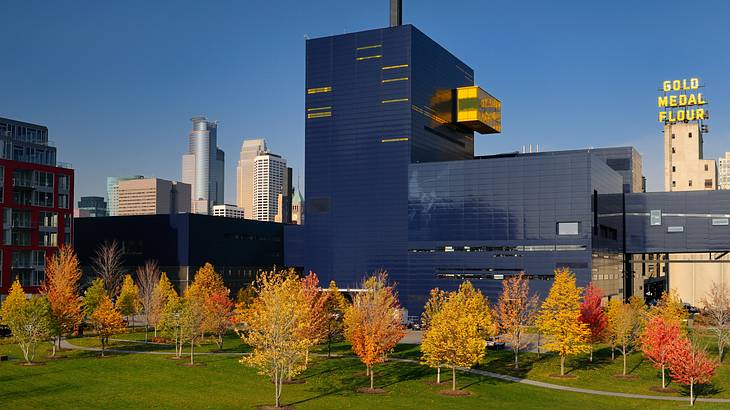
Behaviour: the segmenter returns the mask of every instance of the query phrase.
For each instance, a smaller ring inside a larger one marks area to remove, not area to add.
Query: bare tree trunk
[[[102,348],[101,355],[103,357],[105,357],[105,338],[103,337],[102,336],[101,341]]]
[[[519,369],[519,349],[518,347],[515,351],[515,369]]]
[[[440,364],[437,368],[437,384],[440,384],[441,382],[441,366]]]
[[[560,362],[561,364],[561,371],[560,375],[563,376],[564,376],[565,372],[564,373],[565,356],[561,354]]]
[[[372,390],[374,387],[374,374],[371,367],[370,372],[370,389]]]
[[[627,373],[627,369],[626,350],[626,346],[624,343],[622,346],[623,365],[623,374],[625,377]]]
[[[694,380],[692,377],[690,380],[690,405],[693,406],[694,406],[694,396],[693,392]]]
[[[456,376],[455,367],[456,366],[452,365],[452,391],[455,391],[456,389]]]
[[[593,352],[594,348],[593,347],[593,343],[591,343],[590,346],[590,355],[589,360],[592,364],[593,360]]]
[[[192,338],[191,337],[190,348],[190,365],[194,365],[194,342]]]
[[[662,370],[661,368],[662,376],[662,388],[664,389],[666,388],[665,375],[665,365],[666,364],[662,363]]]

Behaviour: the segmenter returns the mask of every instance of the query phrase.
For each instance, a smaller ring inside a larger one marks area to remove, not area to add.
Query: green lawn
[[[252,408],[272,402],[273,386],[251,369],[240,364],[235,356],[200,356],[199,361],[206,363],[205,367],[187,368],[161,355],[121,354],[99,360],[93,352],[64,352],[68,358],[47,362],[45,366],[29,367],[17,366],[21,354],[15,345],[0,346],[0,353],[11,354],[11,361],[0,363],[0,402],[6,408]],[[452,398],[437,394],[439,387],[427,386],[423,381],[433,379],[433,370],[415,364],[389,363],[376,367],[376,384],[389,392],[383,396],[369,396],[356,393],[354,389],[367,385],[362,366],[353,358],[324,359],[318,358],[303,376],[307,384],[285,386],[282,401],[301,409],[370,409],[441,408],[446,409],[469,408],[574,408],[588,404],[594,409],[637,408],[681,408],[682,403],[647,402],[562,392],[460,374],[458,384],[473,393],[472,397]],[[699,408],[721,408],[701,404]],[[46,354],[44,345],[41,355]]]
[[[476,367],[481,369],[524,378],[575,387],[629,393],[676,396],[688,395],[688,390],[676,384],[669,383],[668,387],[677,389],[679,393],[657,393],[649,390],[654,386],[661,387],[661,373],[652,366],[650,362],[644,360],[640,352],[635,352],[627,356],[627,372],[639,378],[632,380],[625,380],[614,376],[622,374],[623,362],[620,352],[616,350],[616,358],[612,362],[610,348],[605,345],[599,345],[594,355],[594,363],[589,363],[587,355],[576,356],[566,361],[566,373],[577,376],[577,379],[557,379],[549,376],[560,371],[559,358],[552,354],[539,356],[532,353],[520,353],[520,370],[514,370],[514,354],[510,351],[488,352],[485,362]],[[726,356],[724,362],[717,370],[711,385],[695,387],[695,392],[705,397],[730,398],[730,359]],[[700,342],[707,346],[708,352],[712,357],[717,357],[715,339],[700,333]]]

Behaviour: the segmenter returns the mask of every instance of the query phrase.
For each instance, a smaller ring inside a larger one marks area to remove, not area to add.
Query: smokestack
[[[402,0],[390,0],[390,27],[394,27],[402,25]]]

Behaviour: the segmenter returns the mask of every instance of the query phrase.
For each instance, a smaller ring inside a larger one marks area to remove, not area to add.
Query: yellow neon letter
[[[662,122],[666,121],[667,113],[666,111],[660,111],[659,114],[659,121]]]
[[[705,110],[700,108],[696,110],[696,117],[698,120],[705,119]]]
[[[663,90],[666,92],[671,91],[671,81],[664,81],[663,84]]]
[[[673,95],[669,97],[669,105],[672,107],[676,107],[677,105],[677,96],[675,95]]]
[[[699,87],[699,79],[697,78],[691,78],[690,81],[690,85],[691,89],[698,89]]]
[[[661,107],[666,107],[668,103],[668,97],[666,96],[659,96],[658,99],[658,106]]]
[[[680,106],[686,106],[687,104],[687,95],[685,94],[681,94],[683,95],[679,95],[679,99],[678,104]]]
[[[680,90],[681,88],[681,81],[679,80],[674,80],[672,83],[672,89],[676,91]]]
[[[707,104],[706,100],[704,100],[701,93],[697,93],[698,97],[697,103],[698,105],[702,105]]]

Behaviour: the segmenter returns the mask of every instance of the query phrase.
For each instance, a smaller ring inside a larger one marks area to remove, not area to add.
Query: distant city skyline
[[[76,173],[76,196],[104,195],[106,176],[139,174],[180,181],[180,157],[186,151],[190,117],[202,114],[219,121],[219,147],[225,152],[238,153],[243,140],[264,137],[288,161],[299,181],[304,177],[304,36],[312,38],[388,25],[387,3],[322,0],[296,10],[287,3],[215,3],[201,7],[194,2],[97,4],[91,1],[68,4],[11,2],[5,5],[6,14],[16,16],[0,26],[3,51],[17,63],[0,65],[5,94],[14,98],[0,100],[0,116],[49,126],[49,137],[61,147],[59,160],[72,163]],[[477,81],[502,99],[504,134],[476,138],[476,153],[489,154],[519,150],[524,145],[540,145],[541,151],[606,146],[633,145],[643,155],[648,191],[662,190],[662,131],[656,117],[656,95],[663,79],[699,77],[705,86],[711,114],[704,158],[718,158],[730,148],[730,56],[723,52],[730,28],[724,21],[730,6],[721,1],[705,1],[702,7],[677,8],[658,1],[593,4],[567,1],[558,5],[541,2],[495,3],[461,0],[457,7],[444,8],[437,0],[405,1],[404,22],[422,29],[480,73]],[[233,153],[226,164],[225,203],[236,203],[236,161]],[[189,21],[199,22],[199,30],[190,30]]]

